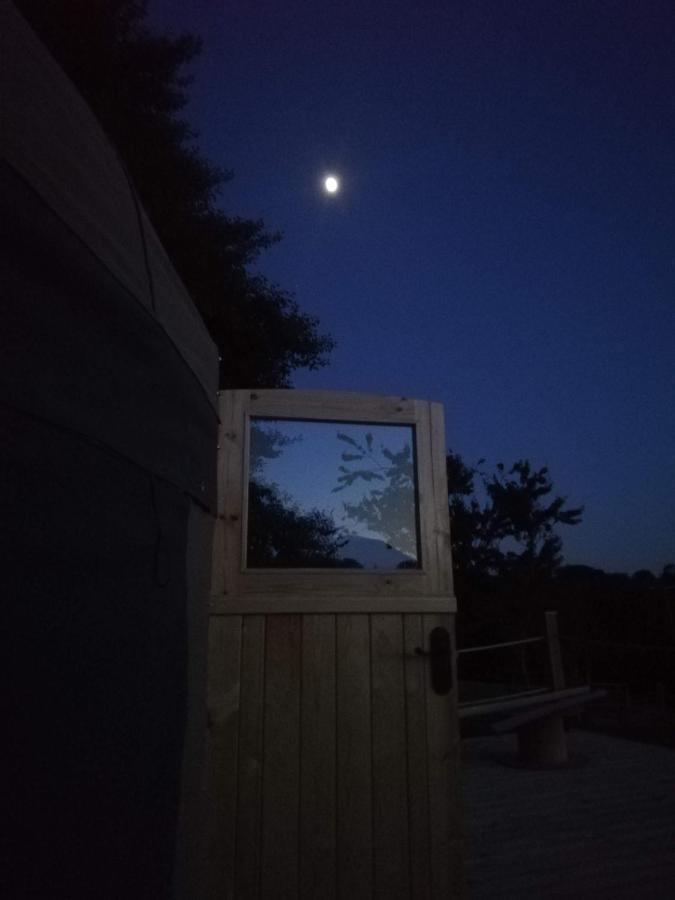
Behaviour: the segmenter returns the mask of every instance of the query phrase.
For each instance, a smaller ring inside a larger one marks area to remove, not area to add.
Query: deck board
[[[573,732],[570,736],[570,749],[585,760],[578,767],[533,771],[505,765],[504,758],[515,754],[514,736],[480,738],[463,741],[464,816],[467,841],[466,871],[470,899],[475,900],[506,898],[629,898],[646,897],[656,900],[675,897],[675,750],[597,734]]]

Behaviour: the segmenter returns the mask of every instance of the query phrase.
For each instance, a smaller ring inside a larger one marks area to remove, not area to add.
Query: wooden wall
[[[441,697],[431,690],[428,659],[414,653],[438,623],[452,629],[451,615],[392,614],[212,615],[209,643],[209,758],[208,765],[210,897],[217,898],[404,898],[448,898],[460,895],[459,800],[455,692]]]

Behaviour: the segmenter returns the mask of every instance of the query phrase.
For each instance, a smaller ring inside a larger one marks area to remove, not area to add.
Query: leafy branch
[[[373,435],[367,432],[362,443],[343,433],[338,433],[337,438],[354,449],[342,452],[341,459],[343,463],[359,463],[366,464],[357,467],[344,465],[338,467],[337,485],[332,492],[338,492],[360,481],[367,483],[379,482],[381,486],[370,488],[369,492],[356,503],[343,503],[347,517],[366,526],[368,530],[383,537],[389,545],[417,560],[417,541],[415,515],[415,499],[414,468],[411,445],[407,443],[400,451],[393,451],[382,444],[376,453]]]

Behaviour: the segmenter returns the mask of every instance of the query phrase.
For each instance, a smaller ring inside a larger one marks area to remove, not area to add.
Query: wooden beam
[[[561,690],[565,688],[565,679],[559,635],[558,616],[557,612],[553,611],[546,611],[545,618],[546,632],[552,676],[552,684],[554,690]]]

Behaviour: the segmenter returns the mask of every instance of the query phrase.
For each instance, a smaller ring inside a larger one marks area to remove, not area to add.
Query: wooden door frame
[[[219,392],[218,516],[215,537],[211,603],[211,614],[334,612],[456,612],[452,583],[443,408],[437,403],[406,398],[341,392],[281,390],[240,390]],[[389,425],[409,425],[415,429],[421,561],[420,569],[369,572],[339,569],[246,569],[244,559],[247,509],[248,459],[248,437],[251,417]]]

